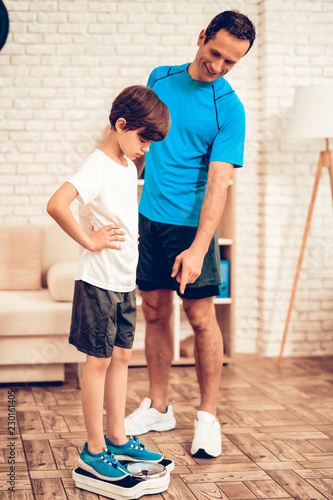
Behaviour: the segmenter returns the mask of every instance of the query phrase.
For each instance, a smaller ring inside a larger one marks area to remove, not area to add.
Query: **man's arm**
[[[145,164],[145,154],[142,155],[142,156],[134,160],[134,162],[137,168],[138,173],[138,177],[139,179],[143,171]]]
[[[180,293],[184,293],[186,285],[193,282],[200,276],[204,259],[223,212],[227,196],[227,192],[233,169],[233,164],[216,161],[212,161],[209,165],[208,176],[206,190],[201,210],[199,223],[195,239],[190,247],[176,257],[171,277],[175,277],[180,284]]]

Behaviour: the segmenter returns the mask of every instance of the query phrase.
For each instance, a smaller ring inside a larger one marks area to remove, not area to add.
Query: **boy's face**
[[[249,40],[237,39],[224,29],[222,29],[216,33],[214,38],[209,40],[205,45],[205,30],[201,31],[197,44],[199,47],[194,62],[190,65],[189,74],[193,79],[206,82],[211,82],[224,75],[230,71],[235,65],[246,53],[250,45]]]
[[[143,130],[142,128],[134,130],[122,130],[122,133],[119,135],[118,140],[119,145],[122,151],[127,158],[134,160],[142,156],[146,152],[148,152],[150,145],[153,141],[148,141],[143,139],[140,134]]]

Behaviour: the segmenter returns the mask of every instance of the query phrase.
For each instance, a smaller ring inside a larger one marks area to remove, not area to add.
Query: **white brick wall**
[[[261,0],[259,6],[263,40],[260,51],[261,61],[259,77],[262,82],[262,105],[259,123],[260,133],[266,135],[260,151],[260,172],[259,176],[261,229],[259,238],[261,249],[260,261],[259,310],[259,327],[256,346],[259,352],[275,356],[279,351],[282,334],[284,327],[314,179],[314,174],[319,152],[325,146],[324,141],[292,142],[288,140],[286,130],[295,87],[321,82],[333,74],[327,70],[333,66],[332,34],[333,22],[331,1],[315,1]],[[333,316],[330,308],[333,291],[332,243],[333,239],[332,220],[332,202],[327,172],[324,172],[319,191],[289,330],[285,353],[295,355],[333,353]],[[274,121],[278,123],[278,127],[274,127]]]
[[[236,350],[276,355],[279,347],[312,186],[318,151],[324,146],[320,141],[308,144],[288,142],[284,134],[295,87],[333,78],[333,1],[275,0],[194,1],[128,0],[53,0],[37,1],[5,0],[10,16],[10,35],[0,55],[0,222],[5,225],[42,223],[46,221],[45,206],[50,195],[78,166],[82,160],[104,137],[109,109],[113,99],[124,86],[145,82],[151,69],[159,64],[180,64],[194,58],[198,33],[221,10],[236,8],[248,15],[257,26],[258,38],[250,52],[227,77],[245,104],[247,115],[247,131],[245,167],[237,173],[237,301]],[[333,353],[332,278],[332,206],[327,175],[321,184],[286,348],[286,354]]]

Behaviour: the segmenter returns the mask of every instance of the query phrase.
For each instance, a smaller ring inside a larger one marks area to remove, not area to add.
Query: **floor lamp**
[[[313,189],[305,226],[301,247],[296,269],[290,301],[278,360],[278,366],[280,366],[282,358],[292,312],[300,273],[315,203],[316,198],[323,167],[328,167],[332,197],[333,201],[333,157],[332,152],[329,148],[329,138],[333,138],[333,83],[331,84],[320,84],[296,89],[293,106],[292,117],[290,127],[290,137],[296,139],[316,139],[320,138],[325,139],[326,145],[326,149],[320,153],[316,171]]]

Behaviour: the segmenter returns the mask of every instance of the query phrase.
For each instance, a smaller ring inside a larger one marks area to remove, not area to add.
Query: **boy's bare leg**
[[[103,412],[104,390],[106,373],[110,362],[110,358],[100,358],[88,355],[85,365],[82,378],[81,397],[84,419],[88,437],[87,442],[88,450],[94,454],[101,453],[105,445],[103,426]]]
[[[126,349],[114,346],[110,364],[106,374],[105,385],[105,393],[104,398],[107,418],[106,435],[114,444],[120,445],[124,444],[129,440],[126,436],[124,426],[126,399],[128,372],[128,366],[132,351],[131,349]]]
[[[195,300],[183,299],[183,305],[189,321],[195,333],[195,357],[196,371],[200,389],[201,397],[201,403],[198,409],[210,413],[216,416],[216,406],[223,361],[223,341],[221,332],[216,317],[215,308],[212,297]]]
[[[150,385],[150,389],[149,396],[152,401],[152,407],[158,411],[164,413],[168,403],[168,388],[171,363],[173,358],[173,335],[171,325],[171,318],[173,307],[173,291],[164,289],[149,291],[142,291],[142,307],[146,323],[145,351],[148,369]]]

